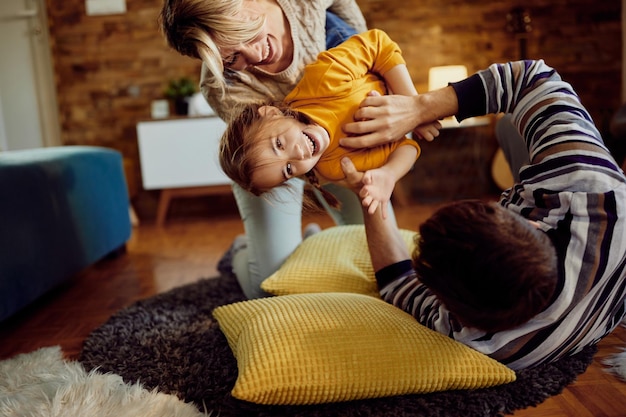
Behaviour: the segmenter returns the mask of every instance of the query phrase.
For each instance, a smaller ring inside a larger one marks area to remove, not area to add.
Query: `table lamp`
[[[450,65],[448,66],[443,66],[431,67],[429,70],[429,91],[445,87],[450,82],[455,82],[467,78],[467,68],[463,65]]]
[[[431,91],[442,88],[447,86],[449,82],[455,82],[467,78],[467,68],[463,65],[450,65],[446,66],[441,66],[431,67],[429,70],[429,76],[428,81],[429,87],[429,91]],[[459,124],[454,116],[450,116],[441,121],[443,127],[454,127]]]

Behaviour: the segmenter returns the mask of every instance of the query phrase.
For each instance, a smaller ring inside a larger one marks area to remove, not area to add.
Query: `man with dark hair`
[[[392,219],[384,219],[378,214],[365,216],[368,243],[382,299],[413,315],[419,322],[478,350],[516,369],[527,368],[578,352],[586,346],[596,343],[616,327],[625,314],[626,280],[626,178],[603,142],[589,115],[571,86],[542,61],[521,61],[504,64],[495,64],[467,79],[438,90],[413,97],[390,96],[366,98],[354,118],[361,121],[344,126],[346,132],[362,135],[343,141],[344,145],[375,144],[410,131],[416,126],[451,115],[460,119],[493,113],[509,113],[515,129],[499,137],[512,155],[526,154],[529,158],[508,158],[529,162],[517,168],[520,180],[502,194],[499,204],[480,201],[461,201],[442,207],[420,227],[415,251],[411,259]],[[349,160],[343,159],[342,164],[353,188],[362,190],[362,174],[355,171]]]

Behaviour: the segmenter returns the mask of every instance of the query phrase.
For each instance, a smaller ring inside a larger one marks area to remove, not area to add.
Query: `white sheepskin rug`
[[[608,371],[616,375],[623,380],[626,381],[626,348],[621,352],[613,355],[603,360],[603,364],[609,366]]]
[[[601,362],[608,367],[607,370],[623,380],[626,381],[626,347],[621,352],[608,357]],[[626,317],[621,321],[621,326],[626,327]]]
[[[175,396],[144,389],[140,384],[126,384],[119,375],[99,373],[95,371],[87,373],[80,363],[64,360],[60,346],[41,348],[31,353],[17,355],[10,359],[0,362],[0,417],[42,416],[51,417],[71,416],[76,417],[197,417],[206,416],[194,406],[183,402]]]

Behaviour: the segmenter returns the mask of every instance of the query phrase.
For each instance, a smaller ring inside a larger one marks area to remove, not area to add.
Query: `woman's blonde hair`
[[[206,80],[210,88],[218,88],[223,91],[226,84],[224,74],[225,70],[219,48],[232,49],[251,41],[258,35],[265,21],[265,17],[260,16],[256,19],[244,20],[237,15],[243,8],[243,0],[165,0],[159,18],[159,23],[169,45],[181,54],[202,60],[212,75],[211,79]]]
[[[290,108],[283,103],[254,103],[243,105],[235,112],[236,116],[231,120],[220,141],[219,158],[221,168],[228,177],[245,190],[257,196],[267,193],[270,189],[257,186],[252,180],[252,174],[259,166],[259,153],[258,140],[262,134],[267,119],[260,114],[259,108],[266,105],[276,106],[286,118],[293,118],[305,124],[312,124],[311,120],[304,114]],[[314,173],[310,171],[306,176],[312,186],[318,189],[331,207],[339,207],[337,199],[321,187]],[[316,205],[305,201],[305,206],[312,207]],[[288,187],[288,183],[284,182],[281,186]]]

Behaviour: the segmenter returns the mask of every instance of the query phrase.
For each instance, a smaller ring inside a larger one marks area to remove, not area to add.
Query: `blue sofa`
[[[0,152],[0,321],[5,320],[56,286],[69,279],[83,269],[111,253],[124,249],[131,232],[128,195],[121,154],[113,149],[89,146],[62,146],[38,149]]]

